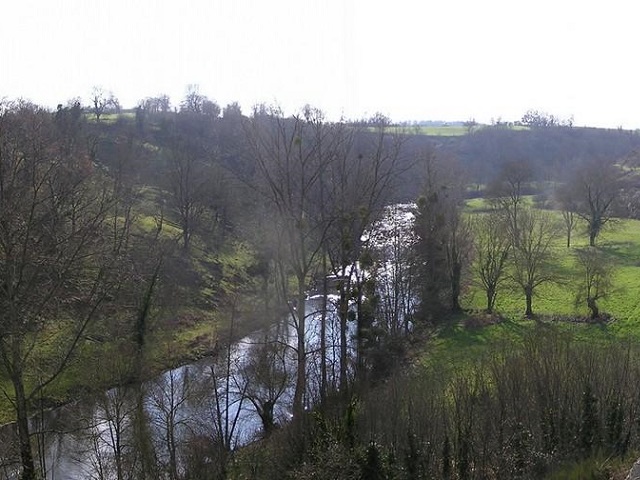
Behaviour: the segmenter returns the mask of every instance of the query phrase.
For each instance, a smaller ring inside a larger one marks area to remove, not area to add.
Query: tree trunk
[[[183,248],[185,252],[189,252],[190,248],[190,237],[191,237],[188,223],[183,224]]]
[[[321,369],[320,401],[323,406],[326,397],[327,389],[327,382],[326,341],[327,302],[328,289],[327,272],[327,261],[326,254],[323,254],[322,267],[322,305],[320,331],[320,343],[321,359],[320,363]]]
[[[488,288],[486,292],[487,304],[486,312],[489,314],[493,313],[493,309],[495,300],[495,289],[493,288]]]
[[[167,447],[169,454],[169,474],[171,480],[177,480],[178,478],[176,451],[175,426],[175,419],[172,414],[168,422],[167,441]]]
[[[594,320],[598,318],[599,316],[599,309],[597,305],[596,300],[593,298],[589,297],[588,299],[587,297],[587,305],[591,312],[591,319]]]
[[[451,273],[451,306],[452,312],[457,313],[462,311],[459,299],[461,291],[462,266],[460,262],[455,261]]]
[[[139,453],[140,463],[140,467],[137,473],[137,480],[153,479],[157,477],[154,447],[151,442],[152,436],[150,430],[149,422],[145,410],[145,400],[143,386],[139,384],[135,386],[136,392],[136,404],[133,422],[134,432],[134,442],[135,448]]]
[[[21,480],[33,480],[37,479],[30,439],[29,417],[26,398],[23,383],[19,373],[12,375],[12,382],[15,390],[15,394],[18,436],[20,448],[20,452],[22,467],[22,471]]]
[[[339,374],[339,387],[342,394],[346,394],[347,388],[347,368],[348,360],[347,337],[348,303],[347,286],[341,284],[340,291],[339,316],[340,324],[340,357],[339,361],[340,365]]]
[[[598,232],[595,228],[591,227],[589,229],[589,245],[592,247],[596,246],[595,245],[595,243]]]
[[[258,414],[260,417],[262,424],[264,437],[269,437],[275,429],[275,424],[273,411],[274,409],[274,402],[268,400],[263,402],[258,410]]]
[[[362,379],[362,375],[365,371],[364,337],[366,331],[370,329],[371,320],[368,315],[363,312],[363,301],[362,280],[358,278],[357,291],[357,314],[356,318],[357,324],[357,341],[356,348],[357,346],[356,357],[357,361],[356,366],[356,377],[360,382]]]
[[[298,290],[296,310],[295,314],[297,318],[297,371],[296,382],[293,405],[293,413],[295,418],[300,419],[304,412],[304,398],[306,390],[306,361],[305,338],[306,304],[305,285],[304,278],[298,278]]]
[[[528,319],[529,318],[533,317],[532,304],[532,293],[529,289],[525,290],[526,304],[526,308],[525,315]]]

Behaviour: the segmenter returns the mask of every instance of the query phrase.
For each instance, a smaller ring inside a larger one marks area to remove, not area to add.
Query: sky
[[[87,103],[94,87],[113,92],[123,107],[132,107],[145,97],[168,94],[177,106],[191,83],[222,106],[237,100],[246,114],[257,103],[279,104],[286,113],[294,113],[307,104],[323,109],[329,118],[362,118],[381,112],[397,122],[419,120],[466,121],[519,120],[528,109],[540,110],[565,119],[573,117],[575,125],[640,129],[639,3],[634,0],[384,0],[3,0],[0,30],[0,98],[24,98],[52,108],[77,96]]]

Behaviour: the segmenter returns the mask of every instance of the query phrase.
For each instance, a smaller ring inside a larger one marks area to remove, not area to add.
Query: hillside
[[[17,421],[17,437],[0,450],[0,458],[20,457],[23,472],[36,471],[34,452],[45,452],[49,433],[28,423],[33,414],[78,398],[98,399],[107,413],[120,400],[103,396],[106,390],[130,394],[170,367],[207,356],[230,360],[232,342],[253,331],[265,332],[261,348],[246,349],[249,363],[232,378],[211,367],[197,394],[182,384],[182,394],[159,406],[168,416],[157,433],[145,436],[137,428],[156,428],[140,395],[120,413],[128,452],[114,450],[114,443],[97,434],[110,453],[103,459],[111,467],[126,459],[133,473],[164,472],[172,478],[227,478],[260,471],[258,478],[331,478],[363,475],[372,478],[448,477],[453,478],[538,478],[606,457],[622,462],[640,448],[631,417],[637,408],[636,379],[638,353],[630,342],[638,337],[638,222],[627,218],[636,210],[636,133],[563,127],[511,129],[499,125],[445,135],[394,127],[380,115],[362,123],[326,123],[320,113],[309,108],[296,118],[266,107],[247,117],[236,111],[129,112],[94,116],[73,105],[53,112],[17,102],[0,115],[0,221],[0,300],[6,316],[0,325],[0,385],[5,393],[0,403],[0,419]],[[492,295],[478,279],[484,238],[503,239],[505,273]],[[231,392],[263,422],[259,441],[238,453]],[[589,216],[579,181],[597,179],[612,197],[597,218]],[[385,207],[400,201],[413,201],[416,225],[409,240]],[[546,272],[525,282],[527,246],[539,231],[544,248],[535,267]],[[212,401],[213,418],[176,417],[180,407]],[[583,268],[594,267],[602,282],[600,293],[583,292]],[[371,242],[371,229],[381,221],[387,223],[385,248]],[[548,369],[537,383],[558,385],[552,393],[518,381]],[[572,215],[573,243],[567,247],[563,225]],[[168,444],[162,442],[178,425],[189,425]],[[215,470],[201,462],[215,457]]]

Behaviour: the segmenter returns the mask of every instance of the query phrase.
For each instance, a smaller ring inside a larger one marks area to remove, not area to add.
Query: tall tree
[[[270,436],[277,426],[275,414],[277,403],[291,385],[289,372],[287,367],[286,343],[280,330],[280,325],[276,325],[274,332],[265,335],[263,342],[252,346],[247,359],[240,369],[245,395],[256,411],[261,420],[264,438]]]
[[[606,226],[612,220],[616,204],[620,196],[626,174],[625,169],[611,161],[601,160],[594,160],[577,166],[570,179],[560,190],[561,197],[564,201],[564,210],[573,211],[586,222],[590,246],[595,246],[597,237]]]
[[[450,301],[451,309],[454,313],[462,311],[460,303],[460,297],[463,292],[465,274],[468,270],[472,249],[471,234],[471,227],[467,219],[464,218],[461,213],[461,196],[457,201],[453,202],[449,205],[450,210],[448,215],[449,219],[445,249],[447,257],[448,276],[450,287]],[[462,190],[458,190],[459,195]]]
[[[510,231],[515,244],[519,243],[519,212],[523,208],[525,191],[527,184],[533,180],[533,172],[528,161],[507,161],[502,166],[498,174],[487,187],[487,195],[496,208],[499,208],[507,218]]]
[[[555,189],[553,201],[555,208],[560,210],[561,212],[566,234],[566,243],[567,249],[571,247],[572,234],[575,228],[578,219],[577,210],[577,203],[574,194],[565,185]]]
[[[70,148],[70,142],[61,143],[50,113],[32,105],[19,103],[14,105],[2,105],[0,112],[0,311],[0,365],[11,381],[12,389],[4,392],[11,400],[15,409],[22,464],[22,478],[29,480],[37,477],[31,446],[29,414],[32,401],[65,370],[88,325],[97,315],[109,292],[114,271],[112,243],[104,242],[109,202],[107,192],[102,188],[86,153],[79,148],[84,142],[76,141],[77,148]],[[39,348],[43,337],[56,344],[51,350],[60,353],[53,356]]]
[[[296,333],[296,345],[297,367],[293,405],[294,415],[297,419],[302,416],[307,387],[307,354],[305,334],[307,317],[306,294],[315,262],[318,260],[327,231],[326,225],[322,222],[318,202],[321,175],[331,158],[318,153],[327,138],[324,133],[325,123],[320,113],[316,111],[286,118],[280,109],[266,106],[263,110],[256,110],[246,124],[246,131],[257,166],[256,187],[273,210],[273,221],[277,224],[282,240],[281,247],[286,255],[280,258],[294,275],[296,285],[294,295],[295,301],[290,304],[290,314]]]
[[[526,303],[525,316],[529,317],[533,316],[532,300],[536,290],[540,285],[558,280],[558,276],[551,267],[552,257],[552,243],[558,233],[558,227],[554,218],[547,212],[527,208],[522,210],[520,214],[520,225],[517,245],[512,238],[513,251],[513,266],[512,279],[523,291]]]
[[[377,290],[380,296],[380,303],[378,323],[390,337],[395,337],[408,334],[415,314],[416,301],[413,254],[413,243],[415,239],[413,228],[413,207],[409,204],[395,204],[386,208],[383,217],[378,220],[367,233],[371,244],[369,248],[374,254],[376,262],[385,267],[374,274]]]
[[[542,111],[534,110],[529,110],[521,117],[521,123],[533,128],[554,127],[566,125],[571,127],[569,121],[564,121],[553,115]]]
[[[185,96],[180,105],[180,111],[183,112],[195,113],[198,114],[203,113],[203,109],[204,103],[207,99],[205,95],[201,94],[198,84],[188,84]]]
[[[169,96],[165,94],[160,94],[153,97],[147,97],[139,101],[138,107],[144,110],[146,114],[150,114],[169,113],[171,110],[171,102]]]
[[[592,320],[598,319],[600,312],[598,305],[598,301],[605,298],[611,293],[612,285],[613,269],[611,264],[603,253],[594,247],[588,247],[577,251],[577,262],[580,267],[582,278],[576,298],[576,305],[585,302],[590,311]]]
[[[196,135],[189,135],[189,131],[182,131],[183,127],[176,125],[170,137],[170,148],[166,151],[169,170],[167,178],[171,195],[172,205],[177,216],[182,235],[182,244],[185,251],[189,251],[193,236],[198,230],[205,215],[211,189],[211,179],[209,175],[211,169],[205,160],[209,156],[204,141]]]
[[[205,95],[201,94],[198,84],[191,84],[187,86],[187,91],[180,105],[180,112],[185,113],[198,114],[213,118],[219,117],[221,110],[220,106],[215,101],[211,100]]]
[[[170,175],[173,198],[177,212],[182,233],[183,247],[185,251],[189,251],[193,234],[197,229],[204,214],[205,206],[203,200],[206,185],[201,174],[201,165],[198,159],[183,151],[174,150],[171,159],[172,169]]]
[[[484,216],[478,217],[472,226],[475,257],[473,265],[478,283],[485,293],[486,297],[486,313],[492,313],[494,308],[499,288],[506,278],[506,272],[511,242],[503,217],[497,211],[493,211]]]
[[[469,236],[465,232],[467,227],[461,215],[464,187],[462,177],[455,166],[454,160],[450,158],[438,158],[430,151],[425,158],[426,178],[422,196],[418,199],[415,223],[415,231],[417,239],[415,244],[418,280],[420,287],[420,310],[424,319],[433,322],[439,321],[441,316],[450,311],[460,310],[459,298],[462,283],[463,269],[467,266],[470,250]]]
[[[355,300],[357,329],[356,342],[357,367],[362,368],[364,360],[361,349],[364,332],[370,327],[363,312],[363,288],[365,279],[361,264],[367,246],[362,240],[365,230],[380,217],[394,190],[401,172],[399,165],[401,151],[404,140],[391,126],[389,119],[378,114],[355,127],[344,124],[333,124],[330,134],[332,142],[326,142],[325,151],[333,160],[323,172],[322,185],[326,187],[321,191],[324,217],[329,229],[325,249],[330,262],[332,274],[341,279],[338,285],[338,313],[340,324],[340,358],[339,385],[341,391],[347,392],[348,351],[348,331],[349,303]]]

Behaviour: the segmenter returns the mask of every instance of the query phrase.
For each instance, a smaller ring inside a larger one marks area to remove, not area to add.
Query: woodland
[[[246,113],[235,103],[222,107],[192,88],[176,107],[164,96],[144,98],[134,110],[122,110],[116,99],[96,90],[89,106],[75,100],[51,110],[22,100],[0,102],[0,425],[0,478],[193,479],[414,479],[617,478],[640,454],[640,270],[639,132],[577,127],[540,112],[528,111],[518,124],[469,125],[458,135],[433,135],[378,115],[363,120],[330,120],[308,104],[290,116],[274,105],[258,105]],[[80,461],[85,476],[67,476],[51,448],[61,437],[81,432],[88,449]],[[241,431],[242,411],[251,411],[257,420],[248,434]],[[75,422],[50,420],[63,408],[73,409]],[[251,334],[255,340],[245,351],[238,342]],[[200,372],[197,382],[186,374],[185,365]]]

